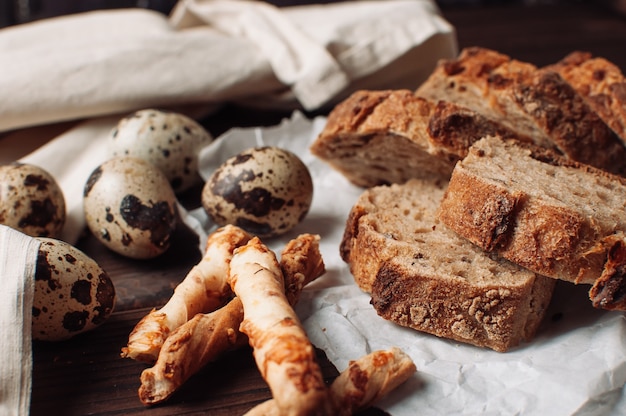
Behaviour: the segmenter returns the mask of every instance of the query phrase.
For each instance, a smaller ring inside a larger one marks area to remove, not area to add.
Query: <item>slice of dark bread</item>
[[[348,264],[358,286],[372,296],[371,302],[379,315],[397,324],[438,336],[503,352],[508,350],[533,337],[540,323],[551,298],[555,280],[541,276],[485,251],[472,244],[437,222],[435,216],[447,183],[413,179],[401,185],[381,186],[371,188],[363,193],[351,210],[340,248],[341,256]]]
[[[499,135],[503,137],[518,137],[514,132],[470,110],[449,102],[435,102],[418,97],[409,90],[363,91],[356,92],[334,108],[328,117],[325,127],[311,147],[311,152],[331,165],[357,186],[368,187],[384,184],[402,183],[411,178],[429,178],[448,179],[456,162],[467,154],[467,150],[473,142],[487,135]]]
[[[622,176],[626,175],[626,148],[619,138],[591,108],[578,92],[556,72],[548,68],[538,68],[529,63],[518,61],[496,51],[478,47],[465,48],[456,60],[442,60],[429,77],[416,91],[417,95],[428,99],[449,101],[470,109],[507,127],[522,136],[531,138],[537,145],[555,150],[569,158]]]
[[[626,179],[561,157],[547,150],[487,136],[473,145],[467,157],[456,165],[438,213],[438,219],[457,233],[485,250],[496,253],[539,274],[562,280],[593,285],[590,295],[595,307],[607,309],[626,310]]]
[[[618,66],[601,57],[594,57],[591,53],[582,51],[574,51],[555,64],[547,67],[557,72],[585,99],[587,103],[620,138],[626,146],[626,79]]]

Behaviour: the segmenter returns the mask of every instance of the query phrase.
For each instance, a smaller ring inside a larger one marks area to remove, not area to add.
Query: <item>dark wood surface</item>
[[[270,393],[255,367],[249,349],[243,349],[208,367],[188,381],[166,404],[149,408],[142,405],[137,396],[140,374],[145,365],[120,358],[119,353],[135,323],[153,307],[161,305],[169,298],[175,286],[200,257],[196,237],[182,228],[176,235],[172,250],[156,261],[148,262],[125,259],[106,250],[87,234],[80,241],[78,246],[95,259],[111,276],[118,290],[118,308],[110,320],[97,330],[61,343],[34,343],[32,415],[124,415],[135,414],[158,415],[190,414],[235,415],[270,397]],[[444,16],[456,27],[460,47],[477,45],[496,49],[513,57],[540,65],[552,63],[575,49],[583,49],[608,58],[626,71],[626,22],[621,14],[592,2],[566,2],[562,4],[526,6],[516,3],[482,6],[443,6]],[[285,114],[254,111],[227,107],[203,122],[216,136],[231,127],[276,124]],[[38,142],[28,143],[21,149],[1,149],[7,141],[0,135],[0,157],[10,155],[16,158],[29,152]],[[336,371],[320,350],[320,359],[327,381],[336,376]],[[192,195],[184,202],[190,206],[197,206],[197,199]],[[375,415],[376,409],[367,412]],[[56,132],[58,126],[49,129]],[[18,135],[29,133],[13,132]]]

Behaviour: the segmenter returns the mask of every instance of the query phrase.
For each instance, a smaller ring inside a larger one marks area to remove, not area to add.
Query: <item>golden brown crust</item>
[[[558,149],[569,158],[587,164],[601,168],[613,173],[626,175],[626,149],[615,134],[598,115],[589,106],[580,94],[575,91],[559,74],[548,69],[538,69],[527,78],[516,86],[514,97],[519,104],[551,138]]]
[[[514,226],[516,208],[523,195],[512,192],[502,184],[491,182],[479,181],[472,175],[466,174],[463,170],[459,169],[453,173],[455,180],[450,182],[440,206],[438,219],[449,227],[465,237],[473,243],[488,251],[496,250],[507,245],[511,231]]]
[[[536,279],[527,280],[524,285],[513,288],[497,285],[487,288],[475,286],[469,281],[460,279],[449,280],[431,276],[417,274],[398,262],[390,261],[381,267],[372,286],[372,304],[380,316],[396,323],[441,337],[492,349],[499,352],[505,352],[533,336],[542,319],[529,320],[530,312],[530,301]],[[546,308],[552,289],[548,286],[547,295],[539,294],[539,298]]]
[[[417,91],[417,95],[433,100],[446,100],[455,102],[500,123],[517,132],[519,136],[532,139],[536,145],[556,150],[570,158],[621,175],[626,175],[626,149],[619,139],[576,91],[556,72],[548,68],[538,69],[532,64],[512,59],[508,56],[489,49],[475,47],[462,50],[457,59],[441,62],[428,79]]]
[[[439,220],[464,237],[486,250],[493,251],[515,263],[546,276],[575,283],[594,284],[590,294],[595,306],[610,309],[624,309],[626,288],[624,273],[626,258],[621,247],[625,245],[626,222],[622,219],[626,182],[623,178],[591,167],[570,162],[544,152],[533,152],[531,148],[492,138],[486,138],[474,144],[467,158],[457,164],[438,214]],[[522,180],[527,174],[530,180]],[[493,209],[503,206],[507,209]]]
[[[428,130],[429,136],[434,145],[443,149],[448,153],[455,155],[460,159],[466,156],[471,145],[478,140],[486,136],[498,136],[504,139],[515,139],[525,141],[530,140],[520,135],[508,128],[469,109],[447,101],[437,101],[428,122]]]
[[[389,91],[358,91],[336,107],[329,116],[325,127],[311,147],[312,153],[327,162],[358,186],[369,187],[381,184],[402,183],[411,178],[448,178],[455,163],[465,155],[469,146],[475,141],[488,134],[499,134],[505,137],[518,137],[513,131],[468,109],[447,101],[433,102],[419,97],[407,90]]]
[[[619,67],[602,57],[593,57],[591,53],[583,51],[573,51],[558,62],[548,68],[556,71],[585,99],[587,103],[620,138],[626,145],[626,80]]]
[[[486,252],[452,232],[436,221],[435,215],[446,186],[426,181],[412,180],[400,185],[375,187],[365,191],[353,206],[347,222],[341,246],[341,255],[348,264],[358,286],[371,294],[371,302],[379,315],[392,322],[438,336],[500,351],[507,351],[524,340],[532,338],[542,319],[552,294],[554,280],[540,276]]]
[[[385,183],[403,182],[413,176],[449,176],[456,157],[432,158],[427,131],[427,121],[432,105],[425,100],[415,97],[413,93],[407,90],[395,91],[358,91],[341,103],[330,113],[325,127],[311,147],[311,152],[337,170],[357,186],[367,187]]]

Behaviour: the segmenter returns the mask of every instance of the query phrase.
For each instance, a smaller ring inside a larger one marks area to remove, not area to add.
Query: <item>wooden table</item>
[[[153,307],[161,305],[169,298],[174,287],[200,258],[195,236],[187,230],[180,230],[175,236],[172,250],[156,261],[148,263],[126,259],[109,252],[87,234],[81,239],[77,246],[99,262],[115,281],[120,299],[117,310],[108,322],[96,331],[57,344],[35,343],[32,402],[32,415],[137,414],[157,415],[190,414],[230,415],[241,414],[257,403],[270,398],[270,393],[255,367],[248,348],[233,353],[225,359],[208,367],[196,375],[164,405],[147,409],[136,397],[140,374],[145,365],[120,357],[119,353],[135,323]],[[513,57],[539,65],[552,63],[575,49],[583,49],[608,58],[626,71],[626,22],[622,16],[592,2],[569,4],[527,6],[513,4],[487,7],[447,6],[443,8],[444,16],[456,27],[460,47],[477,45],[496,49]],[[69,127],[72,123],[41,127],[0,135],[0,163],[8,162],[28,153],[51,137]],[[283,113],[251,111],[227,107],[203,122],[216,136],[234,126],[273,125],[287,115]],[[331,381],[338,373],[319,351],[325,378]],[[198,200],[192,196],[184,202],[189,206],[197,206]],[[367,414],[383,413],[375,409],[370,409]]]

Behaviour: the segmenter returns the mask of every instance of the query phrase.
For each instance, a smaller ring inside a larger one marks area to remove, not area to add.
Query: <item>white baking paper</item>
[[[380,318],[369,303],[370,297],[356,286],[346,264],[339,258],[339,245],[349,210],[362,191],[311,154],[308,149],[325,123],[324,117],[309,121],[299,113],[294,113],[292,118],[273,128],[234,129],[228,132],[206,148],[201,155],[202,175],[207,179],[215,168],[229,157],[247,148],[264,145],[280,146],[296,153],[310,169],[314,183],[314,196],[311,210],[303,222],[284,237],[266,242],[277,252],[290,239],[303,232],[321,234],[320,247],[328,272],[305,289],[296,309],[313,343],[324,351],[340,372],[350,361],[375,350],[398,346],[411,356],[418,369],[417,374],[377,405],[394,416],[463,415],[626,415],[626,319],[623,313],[596,310],[590,304],[587,294],[588,287],[558,282],[553,302],[535,339],[510,352],[500,353],[439,338],[395,325]],[[206,233],[215,229],[202,210],[191,211],[196,223],[204,224]]]

